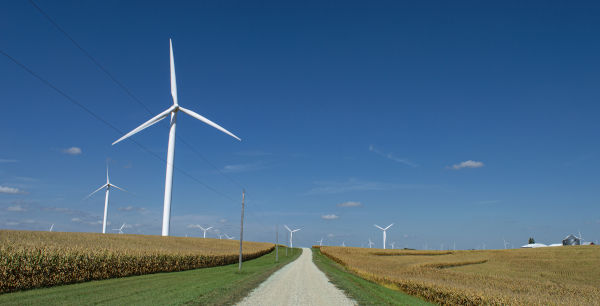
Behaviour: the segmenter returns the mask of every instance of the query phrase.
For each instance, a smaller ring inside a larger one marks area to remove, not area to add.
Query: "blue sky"
[[[381,232],[372,226],[396,223],[388,232],[388,240],[401,247],[436,248],[456,243],[457,248],[501,248],[503,237],[517,247],[533,236],[542,243],[558,242],[566,235],[581,230],[585,239],[596,241],[600,233],[598,115],[600,56],[600,8],[596,3],[532,2],[525,6],[516,2],[489,5],[473,2],[447,4],[433,2],[377,4],[340,2],[295,4],[230,2],[209,3],[199,2],[37,1],[39,6],[152,112],[133,100],[27,1],[2,2],[0,11],[1,49],[125,133],[170,106],[168,39],[173,38],[180,104],[217,122],[243,139],[241,143],[187,116],[179,116],[177,135],[192,147],[177,139],[175,165],[190,175],[175,171],[171,231],[172,235],[202,235],[189,224],[211,225],[235,237],[239,236],[239,210],[242,186],[247,189],[247,239],[272,241],[275,223],[303,229],[294,236],[295,244],[307,246],[324,236],[326,244],[362,246],[370,238],[381,245]],[[54,222],[56,231],[101,232],[103,194],[84,201],[84,197],[104,183],[106,158],[110,159],[111,181],[131,192],[112,192],[108,219],[113,229],[125,221],[128,233],[161,234],[165,164],[152,154],[166,158],[168,124],[166,120],[132,137],[153,153],[148,153],[129,141],[110,146],[121,135],[85,112],[5,57],[0,55],[0,100],[6,112],[0,123],[3,134],[0,150],[0,228],[45,230]]]

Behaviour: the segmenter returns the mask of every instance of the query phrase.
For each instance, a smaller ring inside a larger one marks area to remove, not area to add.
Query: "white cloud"
[[[146,210],[145,208],[141,207],[129,206],[125,206],[127,207],[122,207],[116,208],[120,211],[129,212],[134,211],[141,212],[145,212]]]
[[[353,201],[349,201],[345,202],[337,204],[338,207],[355,207],[362,206],[362,203]]]
[[[418,165],[406,159],[397,157],[391,153],[386,153],[382,152],[372,145],[369,146],[369,151],[373,152],[379,155],[395,162],[401,163],[414,168],[414,167],[418,167]]]
[[[265,167],[260,163],[258,162],[254,163],[244,164],[240,164],[226,165],[222,170],[222,172],[227,173],[234,173],[251,171],[258,170],[259,170]]]
[[[331,233],[330,233],[328,234],[327,235],[328,238],[333,238],[335,235]]]
[[[18,222],[10,221],[5,223],[7,226],[16,226],[20,224]]]
[[[452,165],[451,168],[455,170],[459,170],[465,168],[479,168],[484,166],[484,163],[480,161],[467,160],[467,161],[460,162],[462,163]]]
[[[14,163],[18,162],[18,160],[12,159],[0,159],[0,163]]]
[[[9,194],[20,194],[24,193],[24,191],[17,188],[10,187],[4,186],[0,186],[0,193]]]
[[[82,149],[78,147],[69,147],[71,148],[63,149],[62,151],[63,153],[71,155],[78,155],[82,154]]]
[[[352,178],[344,182],[334,182],[330,181],[320,182],[314,182],[318,187],[313,188],[306,193],[307,195],[326,194],[332,194],[359,191],[375,191],[399,189],[418,189],[423,188],[426,186],[413,184],[399,184],[376,182],[370,182],[357,180]]]
[[[16,212],[24,212],[28,210],[22,206],[18,204],[16,205],[7,207],[7,211]]]
[[[74,218],[72,218],[71,221],[74,222],[80,223],[84,221],[80,218],[76,217]]]
[[[327,215],[322,215],[321,218],[325,220],[331,220],[338,219],[339,217],[338,215],[332,214],[325,214]]]

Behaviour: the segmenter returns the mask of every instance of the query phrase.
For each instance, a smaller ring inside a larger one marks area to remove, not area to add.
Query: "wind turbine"
[[[107,189],[105,191],[105,202],[104,211],[103,224],[103,228],[102,233],[105,234],[106,230],[107,215],[107,211],[109,200],[109,196],[110,188],[113,187],[123,191],[127,191],[123,189],[111,183],[110,183],[108,171],[108,164],[107,162],[106,180],[106,184],[103,185],[95,191],[88,195],[86,198],[89,198],[94,194],[99,191],[103,189]]]
[[[345,241],[343,241],[341,245],[343,247],[347,247],[345,245]]]
[[[118,231],[120,235],[121,234],[124,234],[123,229],[124,228],[126,224],[124,222],[121,227],[117,229],[113,229],[113,231]]]
[[[224,234],[226,238],[230,240],[234,239],[234,237],[231,237],[225,233],[226,234]]]
[[[369,243],[369,248],[372,248],[372,244],[373,245],[375,244],[372,242],[370,238],[369,237],[369,241],[368,245]]]
[[[319,241],[319,246],[322,246],[323,240],[323,238],[320,239],[322,240],[317,240],[318,243]]]
[[[172,192],[174,161],[176,123],[177,113],[180,111],[217,129],[224,133],[229,135],[241,141],[241,139],[212,121],[192,111],[178,105],[175,68],[172,44],[170,39],[170,70],[171,92],[173,100],[173,105],[161,113],[147,121],[123,136],[113,143],[113,145],[157,123],[171,114],[166,167],[165,186],[163,215],[162,236],[169,236]]]
[[[203,232],[203,238],[206,238],[206,232],[212,228],[213,227],[210,227],[206,228],[206,229],[199,225],[196,226],[201,229]]]
[[[386,233],[387,229],[389,229],[392,225],[393,227],[393,223],[384,228],[383,228],[375,224],[374,226],[378,228],[383,231],[383,249],[386,249]]]
[[[298,229],[292,230],[288,227],[286,226],[288,225],[284,225],[284,226],[290,233],[290,248],[293,248],[293,233],[298,231],[302,229]]]
[[[393,243],[390,243],[392,249],[394,249],[395,242],[391,242]]]
[[[503,238],[504,245],[504,249],[507,249],[508,242]]]
[[[49,230],[49,232],[52,232],[54,227],[54,224],[52,224]]]

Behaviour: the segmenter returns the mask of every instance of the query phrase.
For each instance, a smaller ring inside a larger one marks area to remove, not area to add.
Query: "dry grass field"
[[[600,301],[600,246],[572,246],[531,249],[464,251],[411,251],[332,247],[321,247],[321,252],[362,277],[392,288],[441,304],[478,305],[482,304],[503,305],[509,304],[514,305],[598,305]]]
[[[47,232],[0,230],[0,293],[5,292],[94,280],[162,272],[169,272],[224,265],[238,262],[239,241],[231,240],[133,235]],[[273,249],[274,245],[269,243],[244,242],[244,260],[255,258],[268,253]]]

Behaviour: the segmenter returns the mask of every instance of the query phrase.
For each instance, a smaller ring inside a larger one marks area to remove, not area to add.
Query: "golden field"
[[[452,251],[414,251],[373,249],[324,246],[320,248],[322,253],[364,278],[440,304],[478,305],[482,304],[499,305],[598,305],[600,301],[600,246],[578,246],[504,250]]]
[[[94,280],[162,272],[178,271],[237,263],[239,254],[239,241],[213,239],[132,235],[22,231],[0,230],[0,293],[5,292]],[[272,243],[244,242],[243,260],[255,258],[270,252],[274,247]]]

